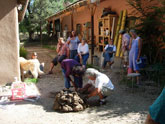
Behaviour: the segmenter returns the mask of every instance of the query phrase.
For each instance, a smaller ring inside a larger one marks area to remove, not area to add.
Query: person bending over
[[[83,76],[85,72],[85,68],[82,67],[76,60],[70,59],[66,59],[62,61],[61,65],[62,71],[64,76],[65,88],[68,89],[72,86],[70,86],[70,82],[71,82],[75,89],[76,91],[78,88],[82,88],[83,83],[82,76]],[[73,82],[70,76],[73,76],[74,80]]]

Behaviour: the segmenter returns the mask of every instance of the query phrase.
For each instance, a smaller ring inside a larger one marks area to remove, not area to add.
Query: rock
[[[84,101],[81,99],[80,98],[78,102],[81,104],[84,104]]]
[[[73,97],[73,94],[69,93],[68,95],[69,97]]]
[[[74,106],[77,106],[81,103],[76,102],[73,103]]]
[[[62,111],[66,112],[70,112],[73,111],[72,107],[68,105],[66,105],[62,107]]]
[[[80,97],[76,95],[73,97],[74,101],[74,102],[78,102],[80,98]]]
[[[75,92],[68,90],[63,90],[59,92],[58,92],[55,98],[54,107],[53,105],[54,110],[57,110],[65,112],[70,112],[74,111],[76,112],[81,111],[85,109],[87,106],[85,101],[84,103],[84,101],[77,92]]]
[[[59,110],[60,108],[60,106],[58,102],[54,102],[54,107],[53,105],[54,110]]]
[[[82,105],[80,104],[76,106],[72,109],[77,112],[78,111],[82,111],[84,109]]]
[[[68,98],[67,101],[68,104],[71,104],[72,103],[72,99],[70,98]]]
[[[63,97],[62,95],[60,99],[64,101],[67,101],[67,99],[64,94]]]

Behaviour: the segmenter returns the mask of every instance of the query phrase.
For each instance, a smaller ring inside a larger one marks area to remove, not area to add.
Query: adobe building
[[[98,22],[102,15],[102,14],[104,8],[109,8],[114,12],[116,13],[115,27],[116,27],[119,15],[122,10],[127,10],[127,15],[129,15],[131,9],[127,2],[127,0],[79,0],[74,3],[68,6],[63,10],[59,12],[58,12],[51,16],[47,18],[47,19],[49,26],[48,25],[49,32],[51,32],[54,34],[59,35],[58,32],[61,32],[61,36],[65,35],[65,32],[66,30],[70,32],[71,30],[75,30],[78,31],[79,36],[82,37],[84,32],[82,31],[86,30],[86,33],[90,35],[90,30],[86,29],[87,26],[86,25],[92,25],[90,24],[91,20],[91,15],[93,12],[94,18],[94,33],[95,41],[99,40],[98,39]],[[90,1],[94,1],[92,6]],[[79,31],[80,29],[80,33]],[[98,1],[100,2],[97,2]]]
[[[1,55],[0,64],[0,84],[4,84],[9,82],[13,82],[14,81],[14,77],[17,77],[19,80],[20,78],[20,67],[18,59],[19,59],[19,23],[23,18],[27,7],[28,1],[29,0],[1,0],[0,3],[0,57]]]
[[[99,56],[100,60],[101,60],[100,50],[101,52],[110,39],[115,39],[115,37],[117,26],[118,21],[121,11],[127,11],[127,16],[131,11],[129,4],[128,6],[127,0],[79,0],[69,5],[63,10],[58,12],[51,16],[46,19],[48,23],[48,32],[56,38],[60,37],[61,36],[66,40],[72,30],[76,31],[80,40],[83,38],[87,39],[88,44],[90,44],[91,52],[90,56],[91,60],[90,62],[93,63],[93,58],[95,55]],[[108,16],[103,19],[103,10],[105,10],[106,9],[112,13],[105,16]],[[99,51],[99,54],[98,54],[94,51]],[[106,34],[105,32],[107,32],[107,36]],[[100,25],[101,22],[101,27]]]
[[[78,35],[80,40],[81,40],[82,37],[86,38],[91,47],[91,64],[93,60],[92,56],[95,56],[94,51],[98,51],[98,52],[101,59],[101,52],[105,46],[108,42],[109,38],[114,39],[114,44],[116,45],[117,49],[116,56],[118,57],[122,57],[121,42],[121,36],[117,32],[121,29],[125,29],[127,30],[134,26],[139,21],[128,20],[129,16],[133,13],[133,8],[128,4],[128,0],[77,0],[77,1],[67,6],[63,10],[58,12],[51,16],[46,19],[48,23],[48,32],[57,39],[60,35],[61,36],[66,40],[69,35],[69,34],[72,30],[76,31]],[[151,2],[150,0],[144,0],[146,1],[141,0],[143,1],[141,2],[142,6],[149,5]],[[108,17],[103,17],[104,14],[103,10],[109,10],[113,13],[106,15]],[[138,15],[136,12],[134,15]],[[119,23],[120,23],[119,29],[118,27]],[[156,4],[156,0],[151,3],[155,2]],[[121,17],[120,19],[120,15],[122,15]]]

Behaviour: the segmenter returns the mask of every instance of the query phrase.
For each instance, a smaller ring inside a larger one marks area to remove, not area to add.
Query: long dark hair
[[[76,31],[71,31],[70,34],[70,38],[75,37],[77,36]],[[74,36],[73,37],[72,32],[74,32]]]

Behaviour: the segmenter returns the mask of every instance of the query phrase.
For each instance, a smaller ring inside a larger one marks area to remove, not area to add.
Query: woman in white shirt
[[[78,49],[77,50],[78,54],[75,58],[76,61],[77,59],[77,61],[81,63],[79,64],[83,64],[81,65],[86,66],[87,61],[89,57],[89,49],[88,44],[87,44],[85,39],[82,39],[82,42],[78,45]]]

